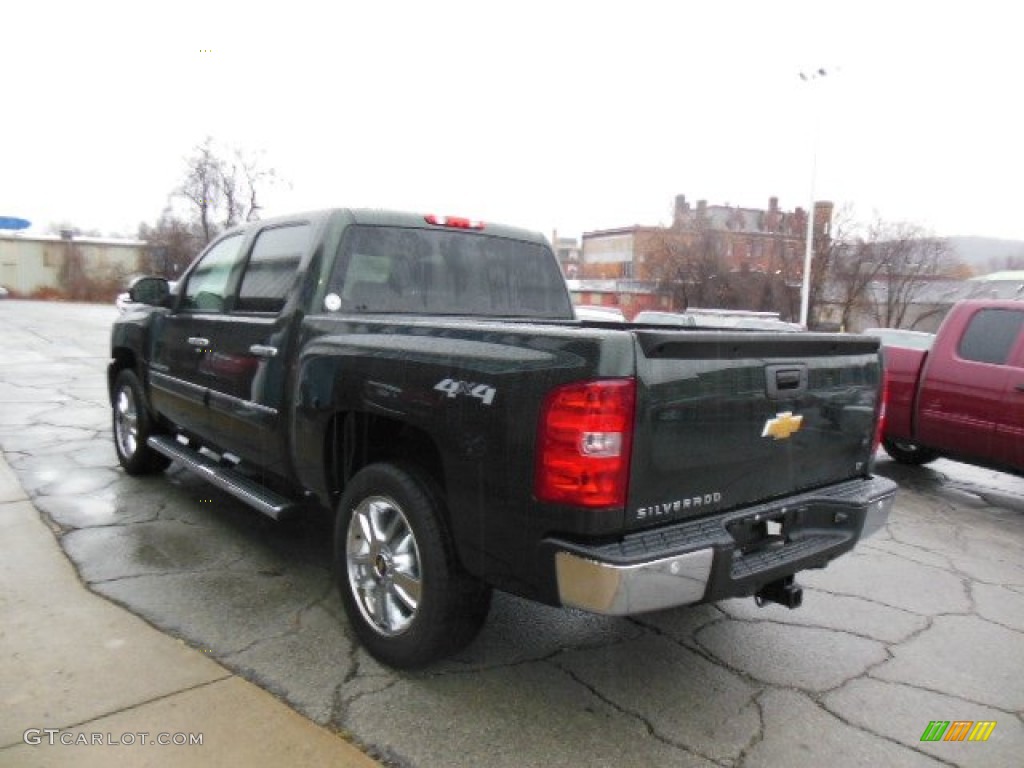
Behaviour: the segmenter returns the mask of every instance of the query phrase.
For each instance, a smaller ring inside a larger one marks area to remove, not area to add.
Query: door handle
[[[278,352],[277,348],[272,346],[257,344],[250,346],[249,350],[252,355],[263,358],[272,358],[276,356]]]
[[[211,342],[207,339],[202,337],[189,337],[188,342],[191,346],[203,348],[208,348]]]

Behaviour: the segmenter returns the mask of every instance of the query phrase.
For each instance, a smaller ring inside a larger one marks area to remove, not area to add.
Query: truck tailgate
[[[748,333],[637,331],[637,407],[626,526],[638,528],[739,508],[868,474],[881,373],[877,339],[841,335]]]

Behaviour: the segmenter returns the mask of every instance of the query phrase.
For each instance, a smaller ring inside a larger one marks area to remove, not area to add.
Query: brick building
[[[582,279],[645,281],[658,286],[658,291],[671,295],[670,304],[680,310],[695,297],[747,309],[777,309],[788,315],[790,300],[780,295],[798,288],[802,277],[804,247],[807,221],[805,208],[783,211],[773,196],[765,210],[725,205],[710,206],[702,199],[692,207],[683,195],[676,196],[672,224],[668,227],[639,225],[583,233],[579,274]],[[829,202],[815,203],[814,236],[818,246],[830,236],[833,205]],[[716,279],[724,288],[716,293],[705,290]]]
[[[556,231],[552,233],[551,242],[554,251],[564,276],[568,279],[574,279],[580,277],[581,249],[579,243],[576,238],[560,237]]]

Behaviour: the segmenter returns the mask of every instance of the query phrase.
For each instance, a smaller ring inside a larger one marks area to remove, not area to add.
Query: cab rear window
[[[565,319],[573,316],[565,283],[551,253],[540,244],[472,232],[382,226],[356,225],[349,228],[342,239],[328,291],[340,298],[339,311],[381,313],[419,313],[482,316],[518,316]]]

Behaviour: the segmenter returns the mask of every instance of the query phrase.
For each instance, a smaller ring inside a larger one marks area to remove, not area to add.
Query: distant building
[[[28,297],[36,295],[66,295],[71,298],[94,298],[90,293],[96,291],[105,296],[131,275],[149,270],[145,241],[112,238],[76,237],[70,231],[58,235],[0,234],[0,284],[17,295]]]
[[[568,279],[575,279],[580,277],[581,265],[581,248],[579,242],[576,238],[560,237],[556,231],[552,233],[551,243],[564,276]]]
[[[798,294],[802,271],[808,213],[802,208],[784,212],[774,196],[765,210],[725,205],[710,206],[702,199],[692,207],[683,195],[676,196],[671,226],[633,226],[587,232],[582,235],[581,279],[640,281],[655,285],[655,292],[668,296],[671,308],[682,309],[696,300],[741,309],[778,311],[789,320],[793,314],[793,293]],[[816,202],[813,230],[817,248],[831,236],[832,202]]]
[[[725,205],[708,206],[706,200],[699,200],[693,208],[682,194],[675,199],[673,222],[669,227],[637,225],[613,229],[585,232],[582,237],[583,278],[622,278],[651,279],[651,259],[657,247],[666,242],[686,243],[701,231],[716,235],[726,267],[735,270],[746,269],[773,272],[780,270],[788,272],[787,279],[800,280],[807,222],[805,209],[799,207],[789,212],[781,210],[775,197],[770,198],[767,210]],[[833,203],[819,201],[815,206],[815,239],[830,237]]]
[[[970,278],[973,282],[996,283],[1015,283],[1019,285],[1024,285],[1024,270],[1004,270]]]
[[[670,296],[658,290],[658,286],[655,282],[645,281],[604,279],[568,279],[567,283],[574,305],[582,305],[619,308],[627,319],[631,320],[638,312],[648,310],[668,311],[672,309]]]
[[[1024,271],[1004,271],[967,279],[938,278],[925,281],[909,297],[904,319],[900,327],[910,330],[936,332],[948,312],[956,302],[968,299],[1024,300]],[[885,301],[887,289],[885,281],[875,281],[867,286],[865,299],[852,309],[848,327],[841,327],[841,305],[834,286],[827,286],[819,309],[820,321],[824,324],[834,325],[837,331],[860,332],[865,328],[877,327],[882,323],[879,307]]]

